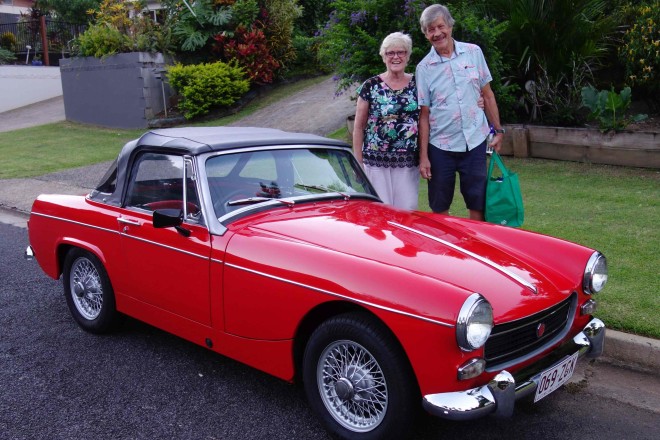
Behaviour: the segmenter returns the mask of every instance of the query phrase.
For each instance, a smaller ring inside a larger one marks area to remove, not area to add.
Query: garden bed
[[[611,132],[604,133],[594,128],[573,128],[521,125],[509,125],[505,136],[502,154],[512,155],[516,157],[529,157],[635,167],[660,169],[660,131],[650,125],[644,128],[638,127],[617,133]]]

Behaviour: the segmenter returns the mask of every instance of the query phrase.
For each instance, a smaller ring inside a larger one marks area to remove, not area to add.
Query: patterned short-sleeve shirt
[[[417,142],[419,109],[417,102],[417,89],[414,75],[407,86],[399,90],[393,90],[378,76],[374,76],[363,83],[357,90],[358,95],[369,104],[368,114],[362,151],[363,155],[363,163],[373,166],[384,167],[417,167],[419,162],[419,154]]]
[[[488,121],[484,112],[477,104],[482,88],[493,80],[480,47],[473,44],[454,41],[455,49],[454,56],[450,59],[442,58],[433,47],[418,65],[416,71],[419,105],[429,107],[430,137],[429,142],[440,149],[459,152],[473,149],[482,143],[489,133]]]

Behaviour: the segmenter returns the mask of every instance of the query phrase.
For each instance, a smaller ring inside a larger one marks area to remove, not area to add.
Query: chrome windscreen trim
[[[32,212],[31,215],[43,217],[61,221],[99,230],[116,234],[121,233],[117,230],[109,229],[85,223],[64,218],[46,214],[36,212]]]
[[[536,286],[500,265],[486,258],[447,241],[421,231],[391,221],[387,221],[389,225],[399,228],[422,236],[445,245],[455,250],[471,257],[493,268],[502,273],[524,287],[530,290],[534,293],[538,293]]]
[[[226,265],[236,269],[244,271],[268,278],[294,285],[327,295],[337,298],[339,298],[371,307],[421,320],[427,322],[451,328],[455,325],[426,317],[380,305],[341,294],[301,283],[284,278],[251,269],[230,263],[225,263]]]

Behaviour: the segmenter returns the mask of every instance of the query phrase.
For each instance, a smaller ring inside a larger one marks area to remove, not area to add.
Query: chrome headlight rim
[[[463,304],[459,313],[456,326],[456,337],[459,348],[464,351],[469,352],[476,350],[484,346],[493,328],[493,314],[491,305],[481,294],[473,293],[466,300]],[[489,324],[490,328],[478,343],[474,344],[470,342],[472,338],[467,334],[470,330],[471,320],[475,315],[475,311],[485,307],[490,316]]]
[[[602,253],[595,251],[589,259],[585,267],[583,279],[583,291],[589,295],[598,293],[603,289],[607,282],[608,275],[607,264],[607,259]]]

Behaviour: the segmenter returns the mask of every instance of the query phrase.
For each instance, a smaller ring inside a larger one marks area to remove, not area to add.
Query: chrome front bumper
[[[580,357],[585,355],[591,359],[602,355],[605,333],[605,324],[600,320],[594,317],[584,329],[571,340],[566,342],[551,354],[555,359],[558,354],[561,358],[550,364],[539,362],[522,370],[514,376],[505,370],[497,374],[487,385],[465,391],[431,394],[423,397],[423,408],[432,415],[452,420],[469,420],[479,418],[491,414],[507,417],[512,415],[514,406],[516,400],[529,395],[536,390],[542,372],[560,362],[566,357],[578,352]]]

